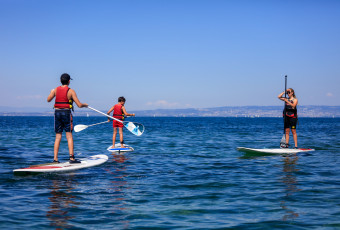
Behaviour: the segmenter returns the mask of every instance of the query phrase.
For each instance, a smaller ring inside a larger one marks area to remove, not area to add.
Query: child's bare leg
[[[117,128],[114,127],[113,130],[114,128],[113,133],[112,144],[113,142],[112,148],[116,147],[115,146],[115,142],[117,133]]]
[[[121,148],[125,148],[124,144],[122,143],[124,142],[123,139],[123,128],[121,127],[119,127],[119,132],[120,138]]]

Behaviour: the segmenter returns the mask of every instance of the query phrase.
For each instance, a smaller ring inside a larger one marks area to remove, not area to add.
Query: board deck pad
[[[78,159],[82,162],[80,163],[69,163],[69,161],[62,163],[49,163],[37,165],[33,165],[26,168],[17,169],[13,170],[13,173],[17,175],[23,175],[39,173],[52,173],[65,172],[72,171],[80,169],[85,168],[96,166],[104,163],[108,160],[108,156],[106,155],[101,154],[97,155],[91,156],[90,157]]]
[[[306,152],[315,151],[314,149],[304,148],[293,149],[285,148],[265,149],[267,148],[261,149],[248,148],[242,147],[238,147],[237,150],[242,152],[249,153],[260,153],[277,154],[292,154],[302,152]]]
[[[107,148],[108,151],[113,152],[127,152],[134,151],[134,149],[130,146],[126,144],[124,144],[125,148],[121,148],[121,144],[120,143],[116,143],[114,149],[112,145]]]

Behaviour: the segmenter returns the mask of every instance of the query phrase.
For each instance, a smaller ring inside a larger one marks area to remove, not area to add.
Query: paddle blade
[[[83,125],[79,124],[81,125],[77,125],[74,127],[74,131],[76,132],[79,132],[87,128],[89,126],[85,125]]]
[[[124,123],[124,126],[132,133],[137,136],[141,136],[143,134],[144,130],[144,126],[141,124],[133,122],[127,122],[129,123]]]
[[[283,148],[286,146],[286,136],[284,133],[280,142],[280,147]]]

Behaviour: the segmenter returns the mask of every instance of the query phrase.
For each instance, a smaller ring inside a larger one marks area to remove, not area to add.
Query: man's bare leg
[[[54,146],[54,161],[58,161],[58,153],[61,140],[62,137],[62,133],[56,133],[56,136]]]

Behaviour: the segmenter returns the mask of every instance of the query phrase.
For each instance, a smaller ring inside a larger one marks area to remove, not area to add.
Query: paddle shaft
[[[287,96],[287,75],[285,75],[285,99]],[[283,113],[284,117],[284,125],[286,121],[286,103],[284,100],[284,115]],[[286,134],[285,127],[284,128],[284,136]]]
[[[88,107],[88,108],[105,116],[112,119],[117,121],[121,123],[125,123],[124,122],[111,116],[100,111],[89,106]]]
[[[140,136],[144,131],[144,126],[141,124],[139,124],[134,122],[122,121],[111,116],[93,108],[89,106],[88,107],[88,108],[101,114],[107,117],[117,121],[123,124],[129,131],[135,135]],[[141,129],[140,131],[139,126],[143,127],[142,131]],[[135,125],[137,124],[137,126]]]
[[[84,125],[80,124],[75,126],[74,129],[75,132],[79,132],[83,130],[88,128],[89,127],[105,123],[108,123],[108,121],[103,121],[105,122],[102,122],[90,125]]]
[[[107,121],[103,121],[105,122],[95,123],[97,124],[88,125],[88,127],[97,125],[109,122]]]

